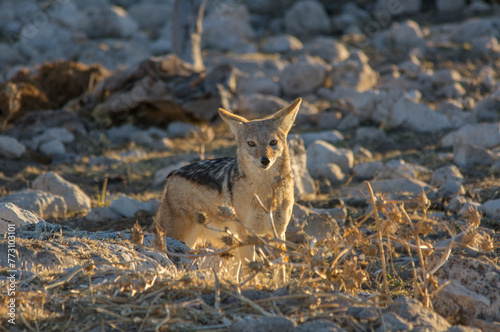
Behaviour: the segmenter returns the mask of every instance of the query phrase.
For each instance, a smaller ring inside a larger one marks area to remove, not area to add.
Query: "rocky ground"
[[[496,177],[500,172],[500,6],[494,1],[284,1],[208,1],[203,24],[202,47],[206,71],[201,74],[170,54],[173,1],[137,0],[50,1],[21,0],[0,2],[0,230],[7,235],[0,239],[1,320],[8,318],[9,235],[15,227],[16,325],[2,324],[12,330],[116,330],[345,331],[500,331],[500,236],[500,182]],[[216,114],[219,105],[250,118],[264,117],[298,97],[304,101],[289,139],[297,200],[288,230],[287,267],[291,279],[284,288],[274,287],[271,270],[278,255],[272,239],[257,239],[261,252],[252,280],[237,286],[218,265],[232,252],[209,249],[192,252],[180,242],[163,237],[151,226],[166,176],[173,170],[201,158],[235,155],[235,142]]]

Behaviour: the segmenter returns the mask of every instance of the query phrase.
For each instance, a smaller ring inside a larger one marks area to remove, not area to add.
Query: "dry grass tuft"
[[[29,331],[44,330],[51,331],[73,329],[85,331],[93,329],[112,329],[150,331],[181,330],[226,330],[234,321],[249,316],[286,316],[298,323],[320,318],[333,319],[345,327],[350,326],[341,315],[349,306],[383,306],[400,294],[412,295],[428,307],[432,307],[431,300],[445,285],[439,284],[435,274],[446,262],[455,249],[460,250],[464,248],[481,253],[492,252],[500,247],[480,226],[481,214],[473,208],[467,212],[463,222],[453,224],[431,217],[429,212],[430,202],[425,193],[409,201],[396,201],[386,200],[375,194],[368,183],[370,208],[365,215],[333,228],[323,241],[310,236],[304,243],[293,243],[274,237],[261,237],[248,230],[250,235],[245,239],[238,238],[226,229],[219,230],[224,245],[222,249],[201,248],[187,253],[171,252],[166,248],[164,232],[155,224],[153,246],[156,252],[164,252],[172,258],[189,259],[192,263],[185,268],[178,267],[176,271],[135,271],[130,267],[137,262],[114,262],[100,263],[90,260],[86,263],[71,269],[38,269],[19,284],[18,309],[21,324]],[[258,259],[254,262],[247,262],[249,273],[239,285],[233,281],[226,262],[232,258],[235,249],[247,245],[257,246]],[[239,223],[232,209],[221,207],[217,216],[202,215],[200,223],[209,228],[213,218]],[[276,291],[274,285],[274,267],[283,267],[290,279],[285,290]],[[142,244],[145,234],[137,222],[131,231],[131,243]],[[66,235],[54,236],[52,241],[64,241]],[[35,245],[43,247],[43,241],[30,240]],[[273,212],[262,204],[262,208],[272,216]],[[4,290],[2,301],[6,299]]]

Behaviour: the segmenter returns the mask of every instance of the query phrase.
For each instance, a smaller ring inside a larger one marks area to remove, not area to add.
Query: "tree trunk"
[[[175,2],[172,20],[172,53],[176,55],[186,62],[191,64],[196,72],[205,70],[201,53],[201,41],[202,23],[206,0],[176,0]]]

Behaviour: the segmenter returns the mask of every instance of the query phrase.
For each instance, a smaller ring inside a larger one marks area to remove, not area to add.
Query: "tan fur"
[[[198,222],[201,214],[208,216],[217,216],[219,207],[232,206],[238,219],[249,229],[259,235],[274,235],[269,215],[262,209],[254,195],[257,195],[266,207],[272,209],[276,233],[280,239],[285,240],[285,232],[291,216],[294,199],[294,185],[286,136],[293,124],[301,102],[300,98],[269,119],[250,121],[221,109],[218,110],[222,118],[229,126],[236,139],[237,147],[237,161],[239,169],[245,176],[230,179],[232,187],[232,196],[225,183],[221,192],[174,174],[168,177],[162,200],[155,219],[167,236],[183,241],[192,249],[200,241],[210,242],[214,245],[222,245],[220,239],[223,234],[209,229],[223,229],[227,227],[241,239],[245,239],[249,232],[237,222],[221,222],[209,217],[208,224],[209,228]],[[239,272],[239,264],[254,261],[255,249],[251,246],[245,246],[236,251],[236,267],[234,272],[237,280],[242,278]],[[269,158],[269,165],[265,166],[260,162],[263,157]],[[284,269],[280,269],[278,278],[284,281]],[[251,147],[247,142],[254,142]],[[276,141],[275,146],[269,143]]]

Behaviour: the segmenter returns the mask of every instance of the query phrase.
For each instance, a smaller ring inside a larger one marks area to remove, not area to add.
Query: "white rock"
[[[296,51],[303,49],[303,44],[299,39],[294,36],[287,34],[282,34],[280,35],[273,36],[266,38],[262,47],[262,52],[267,53],[286,53]]]
[[[482,210],[488,217],[498,219],[500,218],[500,199],[495,199],[497,200],[492,200],[485,202],[482,206]]]
[[[399,126],[423,133],[429,133],[450,128],[451,128],[451,122],[442,114],[435,112],[424,104],[416,103],[405,97],[404,97],[394,104],[390,124],[395,127],[399,127]]]
[[[294,191],[296,200],[301,198],[307,196],[315,195],[317,189],[315,183],[310,174],[307,168],[307,157],[305,148],[303,142],[299,136],[293,136],[288,141],[288,145],[290,153],[292,170],[294,177]]]
[[[306,44],[304,51],[309,54],[313,56],[317,56],[321,58],[328,63],[335,63],[343,61],[349,58],[350,53],[344,44],[331,37],[319,36],[312,41]]]
[[[299,204],[294,204],[291,219],[286,231],[286,239],[293,242],[304,242],[306,235],[314,237],[320,241],[327,238],[337,224],[344,221],[347,215],[346,208],[317,209],[310,209]]]
[[[479,101],[475,107],[473,111],[474,114],[479,121],[492,122],[498,122],[500,119],[500,88],[497,91]]]
[[[351,150],[342,148],[338,148],[324,141],[318,140],[309,145],[306,150],[307,158],[307,167],[310,171],[314,167],[321,164],[337,164],[341,168],[344,173],[350,173],[353,166],[354,158],[353,154]]]
[[[91,210],[84,218],[86,220],[92,222],[99,222],[119,219],[123,217],[117,212],[111,208],[109,207],[96,207]]]
[[[3,157],[11,159],[17,159],[21,157],[26,151],[25,146],[16,139],[10,136],[0,135],[0,157]]]
[[[279,96],[280,94],[280,85],[272,79],[267,77],[250,77],[246,78],[242,78],[238,81],[237,90],[239,94],[245,95],[249,95],[257,93],[259,94]]]
[[[438,190],[437,195],[438,193],[438,197],[445,197],[459,195],[464,195],[465,193],[465,189],[462,184],[458,181],[454,180],[445,180],[439,184]]]
[[[278,97],[269,95],[257,94],[251,94],[253,95],[244,96],[239,100],[238,107],[238,111],[243,114],[249,117],[258,118],[272,114],[285,107],[289,104],[286,101]]]
[[[403,51],[407,51],[425,45],[425,40],[423,34],[418,24],[419,23],[409,20],[402,23],[393,23],[389,29],[378,34],[372,39],[377,49],[383,52],[390,52],[394,50]]]
[[[34,181],[32,187],[39,190],[52,193],[61,196],[64,200],[66,204],[68,213],[88,213],[91,209],[91,199],[76,185],[64,179],[54,172],[48,172],[37,177]]]
[[[331,163],[325,164],[320,164],[312,166],[309,170],[311,175],[314,179],[327,179],[330,183],[335,184],[342,182],[345,178],[345,174],[343,173],[341,168],[337,164]]]
[[[480,124],[476,124],[466,125],[455,131],[448,134],[443,137],[441,142],[444,147],[450,147],[464,143],[465,144],[470,144],[488,148],[496,146],[500,144],[500,123],[482,123]]]
[[[342,119],[341,118],[342,116],[340,112],[334,112],[336,111],[330,112],[331,111],[326,112],[324,111],[319,114],[319,116],[317,122],[318,123],[318,127],[322,129],[333,129],[338,127]]]
[[[377,85],[378,79],[378,74],[372,69],[368,63],[368,59],[362,51],[355,51],[357,52],[352,52],[349,58],[339,63],[333,64],[329,76],[334,87],[340,86],[360,91],[371,89]]]
[[[245,5],[240,3],[236,6],[232,6],[230,10],[215,10],[208,14],[203,20],[202,47],[224,51],[243,52],[247,52],[255,48],[250,44],[250,40],[254,38],[255,33],[250,23],[250,15]]]
[[[135,35],[138,31],[138,25],[127,13],[123,8],[115,6],[108,8],[103,8],[93,7],[84,12],[80,25],[90,38],[126,38]]]
[[[460,209],[457,214],[463,216],[467,214],[471,209],[476,209],[480,212],[482,212],[482,206],[480,203],[469,201],[468,201],[464,203]]]
[[[378,161],[374,161],[372,162],[362,163],[355,166],[354,165],[353,171],[354,175],[358,178],[363,180],[367,180],[372,179],[385,172],[386,168],[382,162]]]
[[[375,8],[382,23],[380,24],[388,24],[392,16],[407,15],[415,14],[420,12],[422,5],[421,0],[403,0],[399,1],[387,0],[378,0]]]
[[[420,60],[414,55],[410,55],[409,59],[401,63],[400,63],[398,67],[400,72],[404,73],[409,75],[416,76],[421,72],[421,68],[422,64]]]
[[[54,156],[63,155],[67,152],[66,151],[64,144],[60,141],[54,139],[41,144],[39,148],[40,152],[45,155],[48,156]]]
[[[281,76],[280,81],[284,94],[289,95],[301,95],[311,93],[323,84],[327,71],[326,65],[319,61],[306,55],[305,57],[299,59],[297,62],[290,65],[285,68]]]
[[[455,145],[453,149],[454,157],[453,159],[455,164],[456,164],[460,167],[470,167],[476,165],[486,165],[488,166],[493,164],[494,160],[492,153],[488,150],[480,146],[465,143],[461,144]]]
[[[462,183],[464,182],[464,178],[459,169],[454,165],[450,165],[448,166],[444,166],[439,168],[434,171],[431,177],[430,181],[431,185],[437,185],[442,182],[448,181],[449,180],[453,180]]]
[[[301,134],[299,135],[302,139],[306,148],[312,143],[317,140],[324,141],[328,143],[334,143],[340,141],[344,139],[344,137],[339,131],[335,130],[327,130],[329,131],[313,132]]]
[[[61,128],[54,127],[56,128],[51,128],[47,129],[41,134],[34,137],[31,141],[26,143],[34,150],[37,150],[41,144],[52,141],[56,140],[62,143],[71,143],[75,140],[75,136],[65,128],[61,127]]]
[[[76,30],[80,28],[79,24],[82,16],[82,13],[76,3],[76,0],[66,0],[60,2],[58,7],[57,12],[51,15],[51,20],[57,23],[61,26],[67,29],[72,30]]]
[[[347,115],[342,118],[340,123],[339,124],[337,129],[340,130],[346,130],[355,128],[359,127],[360,123],[360,121],[359,117],[352,113],[348,113]]]
[[[454,69],[450,69],[446,68],[445,69],[441,69],[434,72],[434,74],[430,77],[430,81],[434,84],[438,86],[442,86],[451,84],[459,81],[463,78],[462,77],[458,71]]]
[[[452,99],[439,103],[436,108],[436,112],[440,113],[446,116],[449,120],[453,128],[459,128],[465,125],[475,121],[475,119],[472,113],[464,111],[462,104]]]
[[[390,178],[416,178],[416,172],[414,168],[410,165],[406,164],[403,160],[391,160],[385,163],[385,165]]]
[[[492,17],[491,18],[483,17],[479,18],[475,17],[467,20],[455,27],[451,32],[451,39],[458,42],[466,42],[474,44],[474,41],[480,40],[484,37],[497,37],[497,31],[498,17]]]
[[[172,148],[173,144],[171,140],[167,138],[167,133],[159,128],[150,127],[148,130],[136,132],[130,136],[131,141],[143,146],[146,146],[154,150],[164,151],[168,151]]]
[[[285,27],[287,32],[297,36],[316,35],[329,32],[330,28],[330,23],[328,15],[320,2],[312,0],[297,1],[291,8],[286,11],[285,16]]]
[[[338,32],[338,30],[348,33],[352,31],[365,24],[373,18],[366,10],[360,8],[357,4],[352,2],[349,2],[342,5],[341,13],[333,17],[331,21],[333,30]]]
[[[10,202],[23,209],[27,210],[44,219],[51,218],[65,218],[67,211],[67,207],[63,198],[57,195],[37,190],[23,190],[1,198],[0,197],[0,202]]]
[[[113,127],[107,130],[106,134],[110,141],[115,144],[122,144],[130,141],[130,136],[139,131],[139,129],[135,126],[130,124],[126,124],[118,127]]]
[[[170,123],[169,123],[167,127],[167,133],[168,137],[174,138],[175,137],[186,137],[192,135],[195,131],[196,133],[197,128],[196,126],[185,122],[179,121],[175,121]]]
[[[461,10],[466,7],[466,1],[464,0],[436,0],[436,6],[439,12],[456,12]]]
[[[466,95],[466,91],[463,86],[459,83],[453,83],[442,87],[436,91],[435,95],[438,97],[454,98],[458,98]]]
[[[167,1],[163,2],[142,2],[136,3],[131,6],[127,10],[128,14],[138,23],[139,28],[144,29],[160,29],[165,23],[165,21],[170,19],[172,14],[173,8],[173,1]]]
[[[21,45],[26,46],[26,45],[33,48],[37,51],[43,53],[52,51],[56,48],[61,48],[66,51],[69,51],[68,45],[74,45],[75,39],[71,31],[63,28],[58,24],[52,21],[49,21],[44,24],[37,28],[37,27],[31,24],[25,24],[21,30],[19,35],[20,39],[18,46],[21,49]]]
[[[31,212],[21,208],[10,202],[4,202],[0,204],[0,234],[6,234],[10,231],[15,234],[15,229],[23,226],[27,224],[35,224],[44,220],[31,213]],[[13,232],[8,226],[14,226]]]
[[[461,196],[453,196],[449,201],[448,205],[445,206],[446,211],[447,210],[459,212],[457,211],[461,210],[462,206],[467,203],[467,199],[465,197]]]
[[[122,216],[129,218],[132,218],[137,212],[142,210],[153,214],[157,211],[158,203],[155,199],[147,202],[142,202],[131,198],[123,194],[119,194],[118,197],[110,202],[109,207]]]
[[[338,92],[346,96],[348,102],[353,105],[353,113],[361,119],[369,119],[374,121],[377,123],[383,123],[387,125],[394,126],[392,123],[392,113],[395,103],[405,95],[404,92],[398,89],[390,89],[386,91],[378,90],[369,90],[361,93],[354,90],[340,89],[335,90],[342,90]]]

